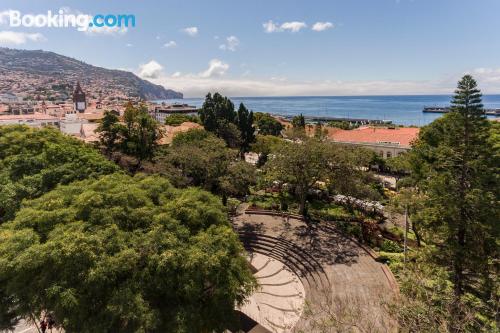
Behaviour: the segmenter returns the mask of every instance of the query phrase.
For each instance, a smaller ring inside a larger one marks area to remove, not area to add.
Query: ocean
[[[380,120],[391,120],[394,124],[424,126],[442,115],[441,114],[423,113],[422,109],[426,106],[446,106],[450,104],[451,96],[439,95],[414,95],[410,96],[329,96],[321,97],[317,96],[309,97],[230,97],[237,108],[240,103],[244,103],[246,107],[255,112],[265,112],[277,115],[297,115],[301,113],[306,116],[316,116],[350,118],[358,118]],[[500,95],[483,95],[483,103],[486,108],[500,108]],[[185,103],[199,107],[203,104],[203,98],[186,98],[182,100],[167,100],[166,103]]]

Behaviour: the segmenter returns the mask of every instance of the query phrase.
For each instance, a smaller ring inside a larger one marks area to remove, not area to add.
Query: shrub
[[[403,252],[403,250],[398,243],[390,240],[384,240],[380,246],[380,250],[384,252],[395,253],[399,253]]]

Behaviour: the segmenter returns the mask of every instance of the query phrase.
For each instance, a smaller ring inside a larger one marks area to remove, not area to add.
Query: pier
[[[448,113],[452,111],[451,107],[424,107],[423,111],[421,112],[428,113]],[[500,116],[500,109],[484,109],[485,114],[491,116]]]
[[[382,120],[374,119],[354,118],[344,117],[312,116],[308,116],[304,115],[306,122],[311,123],[315,123],[319,122],[322,123],[326,123],[332,121],[343,122],[347,122],[353,124],[365,125],[370,124],[388,125],[392,124],[392,120]],[[275,115],[290,121],[297,115],[278,115]]]

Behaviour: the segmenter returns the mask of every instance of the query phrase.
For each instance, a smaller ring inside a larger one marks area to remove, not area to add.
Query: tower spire
[[[84,112],[87,106],[85,93],[84,92],[82,88],[81,89],[80,81],[77,81],[77,82],[73,95],[74,110],[82,114]]]

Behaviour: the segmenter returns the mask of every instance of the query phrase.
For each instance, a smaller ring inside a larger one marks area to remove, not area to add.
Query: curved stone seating
[[[298,276],[307,287],[312,286],[317,290],[319,285],[323,288],[328,288],[330,284],[327,276],[323,269],[322,265],[313,257],[309,253],[293,243],[285,239],[257,233],[253,232],[239,231],[240,239],[247,251],[259,253],[275,259],[283,263],[293,272]]]
[[[257,290],[239,310],[247,316],[259,324],[268,332],[282,333],[289,332],[296,324],[300,319],[304,308],[305,296],[306,293],[303,284],[298,276],[294,273],[282,262],[272,257],[256,252],[249,252],[248,259],[254,269],[254,275],[259,285]]]
[[[259,302],[258,312],[253,318],[271,332],[290,332],[294,331],[315,332],[315,325],[322,320],[325,307],[335,304],[333,310],[342,315],[344,307],[352,304],[366,327],[376,327],[378,331],[397,332],[397,324],[383,306],[397,295],[397,284],[388,268],[383,264],[374,260],[378,255],[355,240],[339,231],[334,222],[320,221],[310,224],[299,217],[267,211],[246,210],[243,214],[236,216],[232,219],[233,226],[249,256],[267,256],[265,260],[257,260],[252,265],[252,269],[262,289],[256,291],[252,297],[272,297],[268,300]],[[303,287],[305,300],[307,305],[307,312],[302,312],[300,319],[296,321],[297,304],[290,300],[302,296],[298,293],[287,289],[295,283],[286,272],[295,274]],[[279,319],[269,321],[269,316],[273,317],[277,310],[281,312]],[[279,267],[278,262],[285,266]]]

